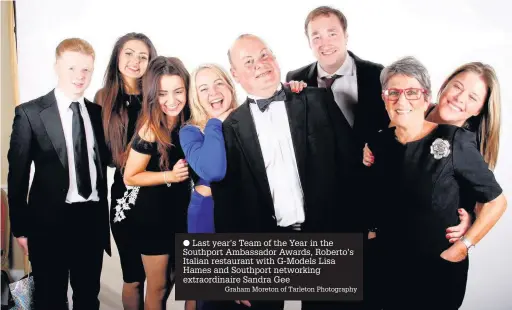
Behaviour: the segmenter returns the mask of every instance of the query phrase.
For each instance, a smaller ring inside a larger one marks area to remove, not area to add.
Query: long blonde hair
[[[231,91],[232,99],[231,103],[230,108],[236,109],[238,107],[236,93],[234,84],[224,69],[218,65],[214,64],[202,64],[192,72],[190,81],[189,94],[189,101],[191,113],[190,119],[188,123],[195,126],[199,127],[203,131],[210,117],[200,103],[197,87],[196,80],[198,73],[202,70],[206,69],[210,69],[216,73],[226,84]]]
[[[487,95],[481,112],[476,116],[470,117],[466,122],[463,127],[475,132],[477,136],[477,142],[481,153],[489,167],[492,171],[496,166],[499,149],[499,142],[501,122],[501,104],[500,87],[496,73],[490,65],[479,62],[472,62],[463,65],[456,69],[443,83],[440,88],[438,95],[438,102],[441,95],[450,81],[459,74],[465,72],[472,72],[482,77],[487,87]]]

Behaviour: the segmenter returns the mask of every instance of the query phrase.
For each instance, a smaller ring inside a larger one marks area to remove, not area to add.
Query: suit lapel
[[[305,173],[306,151],[306,136],[307,132],[306,113],[306,104],[297,97],[294,97],[290,90],[286,87],[284,87],[287,99],[286,99],[285,103],[287,111],[291,135],[293,143],[296,161],[300,179],[303,189],[305,186]],[[303,92],[300,96],[306,96]]]
[[[271,198],[270,188],[267,176],[262,153],[254,122],[250,110],[249,103],[246,101],[243,105],[239,107],[239,112],[234,120],[233,124],[232,124],[237,141],[247,161],[255,179],[256,183],[264,197],[268,205],[273,207],[272,196]]]
[[[367,76],[366,78],[367,71],[363,68],[362,64],[362,60],[354,54],[348,50],[349,55],[353,58],[355,63],[357,75],[357,84],[358,100],[356,108],[354,114],[354,122],[353,127],[354,131],[358,130],[359,119],[363,113],[366,108],[367,99],[366,94],[370,93],[371,89],[368,88],[367,82]]]
[[[43,100],[43,108],[40,114],[41,119],[52,144],[57,154],[64,169],[68,170],[68,165],[67,150],[66,143],[59,111],[56,100],[55,95],[53,90],[45,96]]]
[[[97,115],[92,107],[92,103],[85,99],[85,104],[87,108],[93,130],[94,136],[94,142],[95,164],[100,177],[103,181],[104,178],[102,166],[101,155],[100,157],[101,152],[99,150],[99,145],[96,136],[102,134],[101,125],[102,127],[101,115]]]
[[[308,70],[306,83],[311,87],[318,87],[318,78],[317,80],[318,75],[317,62],[315,62],[311,64]]]

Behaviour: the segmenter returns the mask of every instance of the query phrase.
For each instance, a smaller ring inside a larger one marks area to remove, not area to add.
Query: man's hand
[[[20,246],[24,253],[24,255],[28,256],[28,245],[27,238],[25,237],[20,237],[16,238],[19,245]]]

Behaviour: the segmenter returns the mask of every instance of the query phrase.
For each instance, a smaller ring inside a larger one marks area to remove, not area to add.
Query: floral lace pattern
[[[124,211],[128,210],[132,210],[131,209],[130,205],[134,205],[135,204],[140,187],[133,187],[126,190],[123,197],[119,199],[117,199],[117,204],[115,207],[115,211],[116,211],[114,219],[114,223],[120,222],[125,219],[126,219],[126,216]]]

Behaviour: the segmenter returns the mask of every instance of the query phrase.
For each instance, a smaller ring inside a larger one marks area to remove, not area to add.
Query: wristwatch
[[[462,236],[460,239],[460,241],[462,241],[466,247],[469,255],[470,251],[471,250],[474,248],[474,244],[472,244],[472,242],[468,240],[465,236]]]

